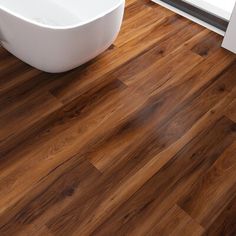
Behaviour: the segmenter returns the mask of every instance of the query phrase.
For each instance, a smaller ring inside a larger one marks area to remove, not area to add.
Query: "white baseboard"
[[[207,23],[203,21],[198,19],[199,18],[194,17],[191,15],[172,6],[160,0],[151,0],[154,2],[174,12],[175,12],[180,15],[192,21],[197,23],[198,24],[202,25],[204,27],[209,29],[210,30],[215,32],[220,35],[224,36],[225,34],[225,32]]]
[[[229,20],[235,3],[235,0],[225,0],[227,1],[219,0],[184,0],[184,2],[186,2],[207,12],[211,12],[211,14],[219,17],[227,21]]]

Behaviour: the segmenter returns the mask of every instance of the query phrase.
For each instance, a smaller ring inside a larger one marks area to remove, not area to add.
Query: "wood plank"
[[[20,65],[22,65],[22,62],[17,59],[17,58],[10,56],[7,57],[2,60],[1,59],[0,70],[1,72],[4,76],[4,74],[9,72],[10,71],[12,67]]]
[[[156,144],[156,140],[161,141],[158,137],[161,133],[163,140],[167,140],[163,143],[157,143],[155,150],[160,152],[162,149],[162,144],[166,148],[187,131],[194,123],[198,119],[215,105],[221,99],[230,92],[235,85],[234,75],[236,68],[236,64],[234,64],[227,73],[222,75],[219,79],[199,96],[199,94],[192,94],[193,98],[189,97],[185,102],[191,101],[190,104],[185,105],[185,104],[180,105],[181,96],[185,96],[187,91],[184,91],[183,85],[186,85],[182,82],[167,92],[171,95],[164,97],[167,93],[161,93],[157,96],[147,101],[143,109],[130,118],[126,123],[121,125],[120,130],[115,130],[114,138],[109,137],[106,141],[104,146],[100,145],[99,148],[94,150],[95,156],[91,155],[89,158],[92,163],[101,171],[107,170],[109,166],[116,165],[120,162],[131,159],[132,162],[132,156],[125,154],[131,152],[141,152],[140,146],[147,146],[143,144],[149,140],[150,145]],[[140,154],[140,161],[143,165],[145,159]],[[151,135],[153,129],[157,130],[159,134]],[[169,120],[169,123],[162,127],[166,120]],[[196,87],[200,84],[196,81]],[[192,99],[197,96],[197,99],[193,100]],[[133,122],[133,127],[129,124]],[[134,131],[136,131],[136,135],[133,135]],[[191,82],[191,80],[185,82],[187,83]],[[174,113],[181,111],[176,115]],[[125,138],[126,142],[122,142]],[[148,156],[146,152],[144,156]],[[191,88],[194,88],[193,83]],[[175,105],[177,101],[178,106]],[[208,98],[206,103],[206,97]],[[154,104],[158,104],[155,107]],[[183,127],[183,123],[186,125]],[[173,130],[176,132],[173,134]]]
[[[19,63],[18,65],[12,66],[11,67],[9,71],[5,72],[2,71],[1,73],[0,84],[0,88],[1,98],[5,92],[5,95],[9,90],[23,83],[33,77],[38,75],[42,72],[30,67],[27,65],[23,63]]]
[[[192,236],[198,236],[202,235],[204,231],[203,227],[202,227],[198,224],[187,214],[181,208],[176,205],[168,211],[159,222],[157,222],[155,226],[146,234],[149,235],[161,235]]]
[[[99,227],[98,231],[95,231],[95,235],[111,235],[116,234],[121,235],[125,234],[132,235],[145,235],[158,221],[176,202],[181,195],[192,185],[193,181],[198,179],[214,162],[217,158],[233,141],[235,136],[233,131],[230,135],[226,129],[235,124],[224,117],[207,130],[194,139],[180,151],[165,163],[161,163],[158,159],[150,164],[147,170],[145,166],[137,172],[124,187],[126,191],[131,183],[144,180],[148,181],[143,187],[133,192],[136,193],[117,210],[112,216],[107,218],[104,224]],[[50,222],[54,230],[56,230],[58,226],[55,224],[61,224],[64,220],[58,216],[57,221]],[[98,209],[102,211],[101,207],[105,208],[105,203],[108,204],[107,200],[103,201]],[[83,232],[88,232],[85,228]],[[164,177],[168,175],[168,179]],[[147,179],[147,176],[152,177]],[[217,139],[212,137],[218,137]],[[79,230],[81,225],[80,223]]]
[[[1,189],[0,194],[1,196],[0,209],[4,207],[6,200],[9,206],[13,204],[26,192],[30,191],[29,187],[37,183],[40,179],[57,166],[79,153],[80,148],[88,142],[91,138],[89,133],[93,133],[100,124],[100,122],[105,120],[110,116],[103,111],[108,112],[108,107],[111,111],[111,115],[114,110],[114,101],[109,98],[109,95],[116,95],[116,91],[118,93],[123,90],[121,83],[115,83],[101,91],[99,97],[99,93],[95,93],[94,99],[90,100],[86,96],[85,99],[80,101],[82,103],[77,105],[78,111],[73,109],[71,110],[65,111],[66,116],[62,116],[64,120],[58,119],[56,125],[54,122],[48,131],[47,128],[42,134],[31,142],[31,140],[25,149],[20,146],[20,147],[7,155],[4,159],[2,158],[0,163],[1,167],[0,180]],[[94,109],[93,105],[98,102],[104,102],[104,104]],[[72,126],[69,126],[78,118],[79,122]],[[26,171],[34,167],[34,171],[33,173]],[[131,107],[126,106],[129,112],[131,112]],[[120,119],[117,115],[114,119]],[[124,114],[119,113],[123,118]],[[102,128],[100,132],[105,132]],[[52,160],[49,165],[48,160]],[[118,105],[116,109],[121,108]],[[127,110],[123,111],[127,114]],[[59,135],[61,131],[63,135]],[[40,145],[40,149],[36,148]]]
[[[235,172],[236,166],[236,143],[233,143],[216,161],[210,169],[190,188],[188,192],[179,202],[180,207],[184,210],[194,219],[202,225],[207,228],[217,217],[224,209],[227,204],[236,196],[236,176]],[[232,126],[231,129],[236,129],[236,126]]]
[[[12,68],[14,72],[6,74],[6,78],[2,80],[2,90],[0,94],[0,115],[7,113],[11,110],[13,110],[32,99],[34,99],[30,97],[35,97],[41,94],[45,93],[49,93],[49,90],[52,83],[55,85],[63,81],[58,80],[57,75],[50,75],[37,70],[33,69],[26,65],[26,67],[22,72],[21,70],[20,76],[15,67]]]
[[[165,11],[159,11],[160,7],[156,4],[153,6],[152,2],[148,2],[147,4],[142,4],[144,3],[140,1],[136,1],[134,4],[130,5],[132,16],[129,14],[127,17],[125,12],[124,20],[119,36],[115,42],[114,45],[118,47],[120,47],[129,41],[138,37],[142,34],[149,31],[153,26],[152,25],[157,22],[162,20],[162,19],[173,15],[173,12],[167,10]],[[130,12],[128,8],[126,12]]]
[[[43,226],[39,227],[38,225],[32,224],[31,223],[29,231],[28,229],[27,229],[22,232],[23,231],[19,232],[18,230],[17,235],[22,236],[28,236],[32,235],[37,236],[53,236],[53,235],[48,229],[46,226]]]
[[[121,80],[126,83],[132,78],[137,75],[144,70],[145,70],[161,59],[172,53],[173,56],[175,50],[181,47],[181,48],[188,43],[190,39],[197,35],[198,36],[203,30],[203,28],[198,25],[194,24],[191,24],[176,32],[176,36],[179,40],[175,40],[175,37],[170,37],[160,42],[154,47],[128,63],[127,63],[114,72],[115,76]],[[201,37],[204,37],[206,33],[210,33],[208,31],[204,31],[201,35]]]
[[[129,0],[125,1],[126,10],[129,6],[130,5],[136,2],[138,0]]]
[[[35,233],[37,228],[42,228],[43,222],[38,223],[36,230],[34,227],[34,220],[46,213],[48,208],[53,208],[53,215],[57,212],[59,213],[61,208],[62,208],[69,204],[72,199],[88,185],[92,184],[100,175],[100,174],[92,165],[87,162],[83,162],[75,156],[73,159],[73,165],[69,166],[66,161],[63,166],[59,165],[46,176],[39,181],[40,184],[36,187],[25,197],[19,200],[16,204],[11,207],[5,207],[5,209],[1,208],[0,225],[0,235],[14,235],[25,229],[31,232],[31,235]],[[47,213],[47,219],[51,215]]]
[[[205,37],[200,40],[199,41],[195,46],[193,46],[191,50],[195,53],[205,58],[205,57],[209,57],[212,53],[213,52],[218,49],[221,45],[222,37],[212,32]]]
[[[150,66],[145,70],[138,74],[133,75],[126,80],[121,80],[129,86],[132,85],[139,88],[140,86],[144,90],[149,90],[145,88],[149,86],[154,87],[153,90],[160,87],[169,80],[174,79],[178,79],[174,77],[182,77],[204,60],[202,58],[192,53],[188,50],[185,50],[185,48],[181,48],[180,52],[175,53],[173,54],[171,53],[167,56],[157,61]],[[172,66],[178,61],[178,67]],[[144,92],[147,94],[149,92]]]
[[[50,119],[50,115],[62,107],[62,104],[52,96],[49,94],[43,94],[37,97],[33,97],[31,101],[18,107],[14,110],[1,116],[0,119],[0,128],[1,126],[0,135],[0,155],[2,155],[6,152],[12,147],[12,142],[17,144],[21,141],[18,140],[24,140],[25,135],[27,138],[27,133],[33,130],[38,128],[40,122],[47,117]]]
[[[214,222],[205,233],[204,235],[213,236],[231,235],[235,235],[236,233],[236,223],[235,219],[236,211],[236,198],[234,198],[221,213]]]
[[[125,22],[130,19],[134,17],[140,12],[144,10],[144,11],[148,8],[146,4],[143,4],[143,1],[131,0],[127,1],[126,0],[126,4],[124,18],[124,22]],[[158,8],[158,6],[156,5],[154,6]]]
[[[229,106],[227,110],[226,112],[225,110],[225,114],[227,117],[235,122],[236,122],[236,100],[235,98],[233,102],[232,100],[232,102]]]

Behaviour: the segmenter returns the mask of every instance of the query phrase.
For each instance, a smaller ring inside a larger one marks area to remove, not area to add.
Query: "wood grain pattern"
[[[214,222],[208,229],[204,234],[205,235],[214,236],[227,235],[235,235],[236,229],[235,215],[236,213],[236,200],[235,198],[231,200],[231,202],[226,206],[221,213]]]
[[[187,214],[180,208],[176,205],[168,211],[163,217],[147,234],[148,235],[181,235],[185,236],[192,235],[201,235],[204,231],[204,229],[197,223]]]
[[[147,0],[127,0],[125,17],[119,37],[111,47],[95,59],[70,72],[61,74],[49,74],[36,70],[17,59],[0,47],[0,235],[6,236],[13,235],[99,235],[103,236],[118,235],[153,235],[157,236],[178,235],[236,235],[235,221],[236,177],[235,171],[236,135],[236,56],[221,48],[221,37],[182,17]]]
[[[234,142],[216,161],[212,166],[195,185],[191,188],[187,194],[187,196],[180,200],[179,204],[186,212],[199,222],[206,227],[210,225],[221,212],[225,207],[225,205],[231,201],[235,191],[235,177],[234,168],[236,157],[236,146]],[[204,201],[209,201],[209,206],[205,210]]]
[[[234,99],[229,106],[228,105],[226,112],[225,110],[225,115],[235,122],[236,122],[236,99]]]
[[[227,119],[223,118],[216,122],[213,126],[201,133],[180,151],[173,155],[172,154],[172,159],[166,162],[161,167],[159,162],[156,162],[156,169],[160,170],[141,188],[117,211],[99,228],[101,232],[96,232],[95,235],[108,235],[113,234],[122,235],[128,232],[128,235],[146,235],[153,226],[157,223],[170,207],[174,206],[176,202],[191,186],[214,162],[220,153],[234,141],[234,132],[229,133],[226,130],[230,128],[234,123]],[[158,159],[167,157],[159,155]],[[212,138],[218,136],[219,140]],[[150,167],[146,174],[149,175]],[[204,159],[207,155],[208,159]],[[218,145],[216,149],[216,144]]]

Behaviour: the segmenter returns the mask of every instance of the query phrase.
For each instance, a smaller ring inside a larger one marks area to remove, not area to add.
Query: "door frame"
[[[232,53],[236,53],[236,3],[235,6],[233,10],[229,24],[227,29],[225,35],[222,45],[222,47],[226,48],[228,50],[234,52]]]

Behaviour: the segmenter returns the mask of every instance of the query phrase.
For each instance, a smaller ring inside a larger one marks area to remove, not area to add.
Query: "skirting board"
[[[172,6],[160,0],[151,0],[154,2],[172,11],[177,13],[177,14],[181,15],[186,18],[203,26],[204,27],[209,29],[210,30],[215,32],[220,35],[224,36],[225,34],[225,32],[207,23],[203,21],[198,19],[199,18],[194,17],[191,15]]]

